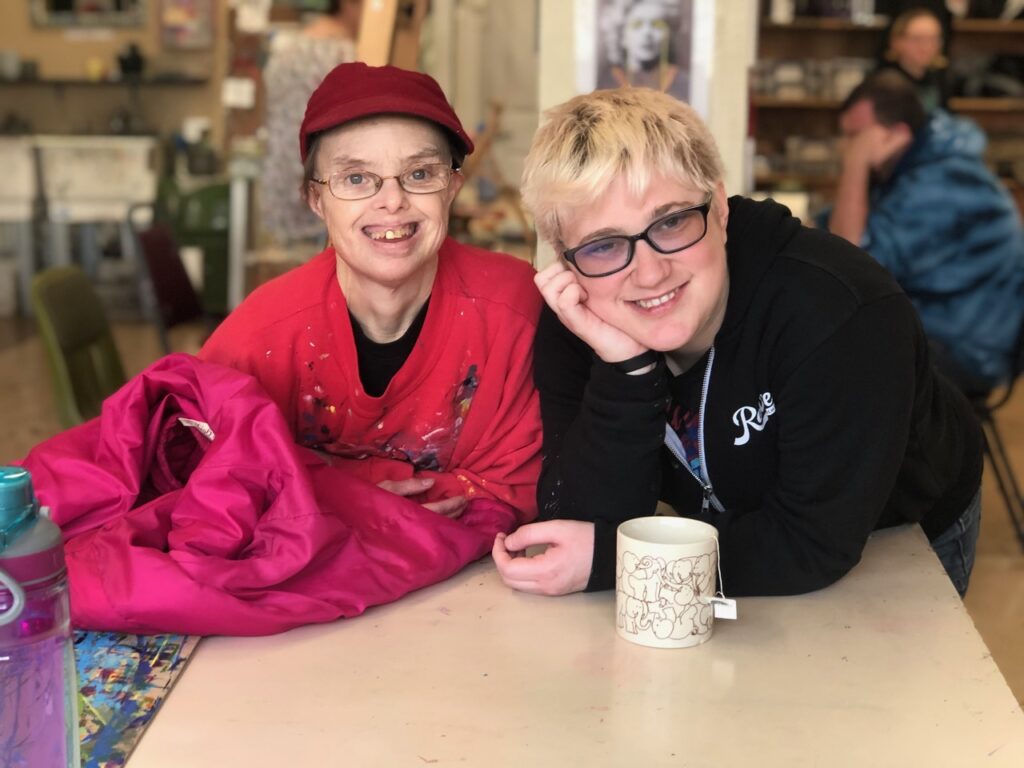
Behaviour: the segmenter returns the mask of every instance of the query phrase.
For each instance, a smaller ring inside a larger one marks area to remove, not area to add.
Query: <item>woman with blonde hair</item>
[[[726,196],[721,159],[709,130],[690,107],[654,89],[626,88],[581,95],[549,111],[526,160],[521,191],[542,235],[560,256],[535,278],[547,305],[538,324],[533,366],[541,403],[544,461],[538,488],[539,521],[497,538],[492,555],[503,578],[512,588],[548,595],[609,588],[615,583],[615,527],[625,519],[654,514],[658,501],[718,528],[724,591],[734,595],[803,593],[830,585],[856,565],[872,529],[918,521],[961,594],[966,590],[980,518],[981,434],[968,404],[930,365],[927,341],[911,304],[888,273],[862,251],[837,236],[806,228],[779,203]],[[522,556],[533,545],[547,545],[541,555]]]

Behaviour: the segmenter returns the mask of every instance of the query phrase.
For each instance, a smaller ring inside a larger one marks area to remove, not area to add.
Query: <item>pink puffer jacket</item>
[[[517,515],[511,506],[492,500],[472,500],[458,520],[451,520],[328,464],[318,455],[296,446],[280,413],[252,377],[178,353],[155,363],[107,400],[99,417],[39,444],[21,464],[31,471],[38,497],[64,532],[71,591],[72,621],[79,628],[144,633],[259,635],[360,614],[369,606],[392,601],[413,590],[443,580],[488,552],[496,533],[514,528]]]

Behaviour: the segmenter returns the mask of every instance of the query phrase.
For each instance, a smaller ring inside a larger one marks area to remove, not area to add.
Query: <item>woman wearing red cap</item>
[[[298,443],[318,451],[325,459],[450,518],[472,509],[475,498],[504,502],[520,523],[533,519],[541,439],[538,401],[532,383],[531,347],[540,306],[529,265],[515,258],[462,245],[446,236],[450,205],[464,181],[457,168],[474,147],[437,83],[425,74],[348,62],[331,71],[310,98],[300,130],[300,155],[307,173],[302,195],[328,228],[329,246],[305,265],[257,289],[221,325],[199,353],[202,358],[234,367],[254,375],[285,413]]]

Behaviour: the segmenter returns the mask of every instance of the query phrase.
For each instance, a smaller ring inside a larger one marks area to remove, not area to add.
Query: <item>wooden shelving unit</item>
[[[86,78],[24,78],[17,80],[0,80],[0,86],[50,86],[59,88],[78,87],[128,86],[135,85],[148,87],[152,86],[173,85],[206,85],[210,78],[181,75],[159,75],[150,77],[134,78],[123,78],[116,80],[109,78],[105,78],[98,80],[90,80]]]
[[[138,79],[104,79],[94,80],[83,78],[63,78],[0,80],[0,87],[48,87],[63,88],[72,87],[77,88],[118,87],[153,87],[200,86],[205,85],[209,82],[208,78],[202,77],[170,76],[166,77],[150,77]]]
[[[835,176],[827,174],[814,174],[790,172],[759,173],[755,177],[755,181],[760,188],[789,189],[808,189],[812,190],[825,189],[831,189],[836,182]]]
[[[871,24],[855,23],[847,19],[823,17],[795,17],[791,23],[778,24],[765,19],[760,25],[762,30],[781,30],[878,33],[886,29],[888,21],[878,16]],[[1024,34],[1024,21],[1016,20],[986,19],[954,19],[952,28],[955,36],[968,33],[1001,34]]]
[[[959,113],[983,112],[988,113],[1024,113],[1024,98],[955,98],[950,99],[950,110]],[[752,105],[763,109],[784,110],[837,110],[842,103],[837,99],[819,98],[792,99],[768,96],[754,95],[751,100]]]
[[[847,19],[808,17],[797,17],[789,24],[776,24],[765,19],[760,25],[758,56],[761,60],[795,61],[851,57],[876,60],[881,48],[888,20],[878,18],[870,24],[856,24]],[[755,111],[756,138],[760,155],[780,156],[787,137],[798,136],[814,139],[832,138],[837,134],[837,111],[841,103],[838,99],[821,97],[789,98],[753,94],[750,101]],[[950,44],[950,58],[978,53],[1024,55],[1024,21],[1006,21],[995,19],[954,19]],[[1024,137],[1024,98],[955,98],[950,101],[950,110],[971,117],[992,137]],[[831,197],[835,180],[831,175],[774,172],[757,176],[755,182],[760,189],[802,187]]]

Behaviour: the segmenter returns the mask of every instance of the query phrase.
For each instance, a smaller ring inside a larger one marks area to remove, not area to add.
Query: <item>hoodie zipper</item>
[[[680,463],[700,485],[703,493],[702,502],[702,514],[706,514],[710,506],[714,507],[717,512],[724,512],[724,507],[715,494],[711,484],[705,450],[704,431],[705,410],[711,372],[714,360],[715,350],[712,345],[709,352],[709,356],[704,373],[698,417],[698,448],[702,475],[696,474],[692,469],[687,459],[679,436],[666,421],[664,441],[667,447]]]

